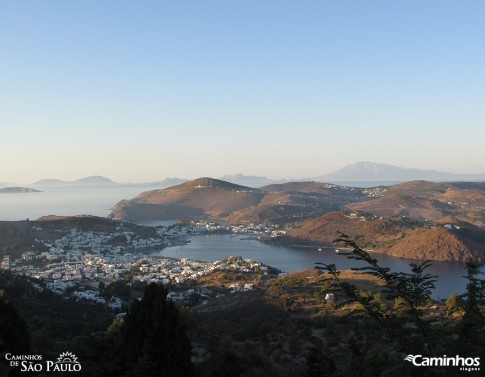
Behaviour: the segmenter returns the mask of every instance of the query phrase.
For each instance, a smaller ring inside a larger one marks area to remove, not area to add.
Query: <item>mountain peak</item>
[[[404,168],[387,164],[371,162],[372,161],[363,161],[347,165],[330,174],[315,178],[319,181],[338,182],[377,182],[381,181],[394,182],[404,182],[416,180],[441,181],[472,180],[480,180],[484,178],[484,175],[476,174],[455,174],[431,170],[426,170],[410,168]]]
[[[114,184],[114,183],[111,179],[101,176],[87,176],[89,177],[82,178],[74,181],[74,183],[83,184]]]

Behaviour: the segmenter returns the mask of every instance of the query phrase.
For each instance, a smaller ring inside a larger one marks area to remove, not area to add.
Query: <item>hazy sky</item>
[[[485,1],[408,0],[398,1],[286,1],[282,0],[88,1],[40,1],[0,1],[0,181],[29,183],[42,178],[76,179],[89,175],[103,175],[119,182],[141,182],[173,177],[219,176],[238,173],[279,178],[311,177],[329,173],[349,163],[367,160],[401,166],[471,173],[485,173]]]

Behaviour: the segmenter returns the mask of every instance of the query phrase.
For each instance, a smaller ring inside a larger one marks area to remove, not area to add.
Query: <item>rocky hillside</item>
[[[304,222],[290,231],[287,236],[279,240],[286,244],[305,243],[319,245],[329,245],[337,238],[339,232],[345,233],[357,241],[360,246],[370,250],[408,259],[425,259],[441,261],[454,261],[463,262],[468,261],[485,262],[485,231],[469,223],[461,222],[453,218],[443,218],[432,224],[425,224],[409,219],[395,219],[372,216],[358,216],[354,214],[345,214],[341,212],[333,212],[316,219],[312,219]]]
[[[366,247],[375,248],[382,244],[397,240],[402,236],[402,230],[412,226],[411,224],[403,221],[393,221],[388,219],[357,217],[351,216],[342,212],[332,212],[315,219],[308,220],[293,228],[288,234],[289,238],[293,243],[295,239],[301,243],[322,244],[330,245],[338,236],[339,232],[347,234],[356,239],[361,245]]]
[[[113,208],[112,217],[116,219],[123,219],[132,221],[178,219],[208,217],[228,220],[232,223],[275,223],[284,224],[316,217],[328,212],[343,209],[345,204],[355,201],[361,201],[369,198],[370,190],[312,182],[296,182],[270,185],[257,189],[233,184],[224,181],[208,178],[201,178],[162,190],[155,190],[143,193],[134,199],[121,201]]]
[[[468,222],[481,227],[485,227],[485,183],[435,183],[424,181],[413,181],[387,187],[382,196],[364,201],[351,203],[346,206],[349,210],[380,216],[403,216],[418,220],[436,220],[445,216],[453,216],[460,220]]]
[[[286,238],[279,240],[283,243],[331,244],[340,231],[357,240],[362,247],[400,257],[412,259],[425,259],[445,261],[485,261],[485,183],[435,183],[423,181],[414,181],[391,186],[365,189],[313,182],[294,182],[264,186],[260,190],[208,178],[202,178],[166,189],[146,192],[131,200],[126,200],[117,204],[112,213],[114,218],[133,220],[154,220],[209,217],[226,220],[233,224],[252,223],[274,223],[293,227]]]
[[[77,229],[87,232],[96,232],[115,233],[120,224],[116,221],[105,218],[93,216],[59,216],[51,215],[44,216],[34,221],[0,221],[0,261],[4,255],[9,255],[13,258],[20,257],[22,253],[29,251],[47,251],[46,247],[40,244],[37,240],[52,240],[61,237],[73,229]],[[154,228],[135,225],[128,223],[124,225],[131,231],[144,238],[154,237],[156,233]]]
[[[391,186],[383,186],[371,188],[359,188],[314,182],[293,182],[269,185],[256,189],[210,178],[201,178],[161,190],[144,192],[134,199],[121,201],[114,207],[111,216],[116,219],[134,221],[183,219],[207,217],[226,220],[233,224],[254,223],[263,223],[290,224],[316,218],[330,212],[339,211],[349,211],[358,215],[370,216],[407,218],[424,223],[437,220],[447,216],[454,216],[457,220],[467,222],[480,227],[485,227],[485,183],[437,183],[422,181],[414,181]]]
[[[164,220],[203,217],[224,218],[236,210],[258,204],[265,195],[263,191],[210,178],[199,178],[170,188],[145,192],[133,199],[121,201],[114,207],[111,216],[116,219],[123,219],[132,221],[149,220]]]

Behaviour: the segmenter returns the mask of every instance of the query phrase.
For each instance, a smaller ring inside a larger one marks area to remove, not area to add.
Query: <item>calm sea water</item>
[[[264,263],[279,269],[284,272],[294,272],[314,268],[316,262],[328,264],[334,263],[340,269],[349,269],[353,267],[361,267],[354,260],[349,260],[342,255],[335,253],[335,249],[325,249],[318,251],[317,247],[307,247],[301,248],[277,246],[262,243],[256,240],[251,240],[246,237],[227,235],[192,236],[190,244],[166,248],[155,253],[155,255],[178,258],[184,257],[194,259],[211,261],[224,259],[229,256],[240,256]],[[428,272],[439,277],[433,296],[438,299],[447,298],[453,292],[464,293],[467,281],[462,277],[465,273],[465,265],[460,263],[434,262]],[[410,272],[409,264],[417,261],[394,258],[387,255],[373,254],[383,266],[389,267],[393,271]]]
[[[331,250],[318,251],[316,247],[312,248],[293,248],[268,245],[255,240],[243,240],[236,236],[212,236],[194,236],[190,243],[186,245],[167,248],[157,253],[159,255],[180,258],[184,257],[203,260],[218,260],[238,255],[265,263],[286,272],[293,272],[313,268],[315,262],[334,263],[341,269],[347,269],[355,266],[355,261],[349,261],[344,257]],[[132,187],[119,187],[115,188],[77,189],[46,189],[41,193],[18,194],[0,194],[0,220],[16,221],[28,218],[32,220],[45,215],[80,215],[85,214],[105,217],[110,213],[111,209],[118,201],[135,197],[141,192],[154,188]],[[429,272],[439,276],[435,297],[440,298],[447,298],[451,292],[463,293],[465,289],[466,281],[462,277],[464,273],[464,265],[459,263],[434,262]],[[409,261],[381,255],[376,256],[383,265],[390,267],[393,271],[409,271]],[[157,225],[161,222],[150,222],[145,225]],[[163,221],[164,226],[172,221]]]
[[[138,187],[117,187],[113,188],[67,189],[62,188],[41,189],[45,191],[34,193],[22,193],[0,194],[0,220],[15,221],[28,219],[33,220],[45,215],[50,215],[50,214],[63,216],[82,215],[86,214],[104,217],[108,216],[113,206],[121,200],[133,198],[146,189]]]

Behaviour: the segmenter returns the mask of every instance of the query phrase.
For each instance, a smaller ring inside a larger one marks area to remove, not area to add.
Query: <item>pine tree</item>
[[[482,274],[476,265],[469,263],[467,265],[467,273],[465,277],[468,281],[466,289],[466,293],[461,296],[464,301],[464,314],[461,323],[459,338],[465,349],[477,350],[477,348],[481,350],[485,349],[485,280],[477,278]]]

